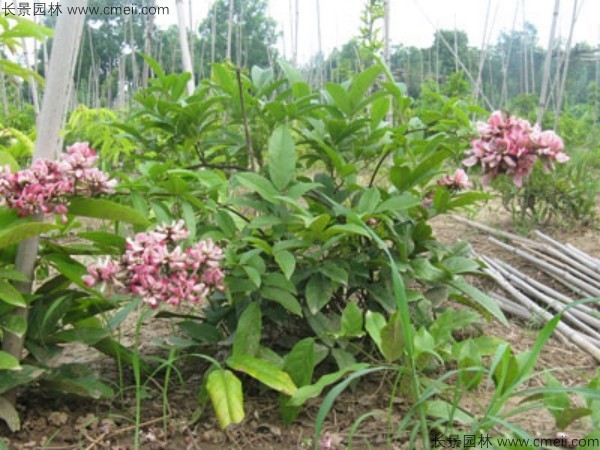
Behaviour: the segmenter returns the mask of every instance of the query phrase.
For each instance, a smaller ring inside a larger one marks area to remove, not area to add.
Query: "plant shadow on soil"
[[[256,388],[245,392],[245,408],[246,418],[242,424],[221,432],[210,406],[194,424],[189,422],[198,407],[197,395],[202,374],[207,365],[199,362],[186,365],[183,372],[184,384],[176,383],[174,378],[169,389],[167,405],[163,404],[160,376],[149,384],[142,408],[141,449],[211,450],[216,449],[276,449],[313,448],[314,423],[319,405],[319,399],[309,403],[295,423],[287,426],[280,420],[276,394]],[[77,449],[92,450],[97,449],[128,450],[133,448],[135,393],[129,371],[124,369],[122,383],[114,361],[82,348],[72,348],[69,357],[73,361],[91,363],[105,379],[112,380],[117,393],[120,384],[128,387],[110,401],[51,396],[33,387],[20,396],[18,405],[22,418],[22,431],[11,435],[5,425],[0,422],[0,432],[11,450],[30,449],[64,450]],[[383,414],[364,420],[355,437],[353,448],[386,448],[390,387],[393,382],[390,375],[360,379],[353,390],[348,390],[338,398],[324,426],[324,431],[331,439],[333,449],[347,449],[347,438],[353,424],[363,413],[380,410]],[[552,337],[541,354],[536,369],[553,369],[553,373],[566,387],[586,384],[596,371],[597,365],[593,358],[572,345],[563,343]],[[447,217],[439,217],[432,222],[437,238],[449,245],[459,240],[467,240],[480,253],[497,256],[536,277],[540,275],[510,254],[503,253],[489,243],[486,236]],[[486,323],[482,329],[486,335],[501,337],[509,342],[515,351],[524,351],[532,345],[537,332],[529,325],[512,319],[508,328],[496,323]],[[600,256],[600,232],[592,229],[583,229],[576,233],[558,229],[545,229],[551,236],[570,243],[595,256]],[[552,437],[556,432],[554,420],[548,412],[542,410],[512,418],[533,436]],[[491,392],[483,385],[465,397],[461,404],[476,415],[484,408],[491,397]],[[170,324],[165,319],[156,319],[151,326],[144,325],[142,343],[173,333]],[[479,221],[508,230],[512,228],[509,218],[494,208],[487,207],[478,217]],[[590,430],[589,421],[584,419],[574,422],[566,432],[572,437],[581,437]],[[392,424],[400,419],[406,407],[401,397],[394,399]],[[408,449],[408,443],[402,440],[392,442],[392,449]],[[532,379],[529,387],[542,386],[541,380]],[[123,333],[126,342],[133,337],[133,331]],[[484,280],[483,287],[489,290],[496,288]],[[152,355],[152,347],[147,347],[141,352]]]

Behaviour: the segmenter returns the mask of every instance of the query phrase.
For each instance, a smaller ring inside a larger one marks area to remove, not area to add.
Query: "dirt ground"
[[[186,384],[172,383],[165,404],[160,388],[164,380],[160,378],[151,383],[143,407],[141,442],[144,449],[212,450],[217,449],[297,449],[313,447],[314,424],[318,408],[318,401],[310,403],[295,424],[286,427],[279,419],[276,395],[268,391],[247,392],[245,401],[246,419],[240,426],[232,427],[226,432],[220,431],[212,411],[207,411],[195,422],[190,422],[198,406],[196,398],[201,374],[207,365],[198,362],[196,366],[187,365],[183,377]],[[22,416],[23,428],[19,433],[11,436],[4,424],[0,424],[0,434],[9,444],[9,449],[86,450],[126,450],[132,448],[135,393],[131,387],[119,391],[119,386],[133,386],[132,381],[126,373],[122,384],[114,362],[88,350],[74,349],[71,358],[81,361],[83,357],[107,378],[113,380],[117,398],[110,401],[95,401],[73,398],[52,398],[34,387],[20,396],[18,407]],[[338,399],[326,423],[325,430],[332,443],[332,449],[347,449],[346,439],[353,424],[363,413],[388,410],[391,379],[379,377],[361,380],[354,392],[347,392]],[[575,347],[552,338],[542,353],[538,368],[552,368],[555,376],[566,386],[584,385],[595,373],[598,365],[592,358]],[[468,240],[477,251],[492,256],[498,256],[533,275],[539,275],[516,257],[502,252],[492,245],[483,234],[448,217],[433,220],[436,236],[443,242],[451,244],[459,240]],[[484,325],[484,334],[506,338],[517,352],[525,350],[534,342],[537,331],[526,324],[513,320],[508,328],[496,323]],[[545,228],[544,232],[561,241],[570,243],[600,258],[600,233],[595,228],[577,229]],[[380,419],[376,416],[365,421],[356,435],[353,448],[386,448],[387,417],[383,413]],[[556,431],[553,418],[546,411],[535,411],[512,419],[534,436],[553,437]],[[504,230],[513,230],[510,218],[496,206],[487,206],[476,219]],[[482,385],[462,404],[475,414],[484,407],[491,394]],[[572,437],[581,437],[590,430],[590,424],[584,419],[574,423],[566,432]],[[170,326],[153,322],[151,329],[152,339],[171,332]],[[405,408],[402,397],[393,399],[396,420],[400,419]],[[393,448],[407,448],[407,443],[393,442]],[[484,288],[493,289],[493,285],[483,283]],[[144,352],[152,352],[149,344]],[[134,334],[130,331],[125,334],[130,338]],[[532,380],[532,386],[540,381]]]

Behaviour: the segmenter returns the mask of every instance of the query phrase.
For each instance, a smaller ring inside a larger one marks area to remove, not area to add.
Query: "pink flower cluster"
[[[452,191],[459,191],[469,189],[473,187],[473,184],[469,180],[467,175],[463,169],[457,169],[453,175],[446,175],[441,179],[437,181],[438,185],[447,187]]]
[[[512,177],[515,185],[521,187],[523,181],[532,171],[534,163],[540,158],[546,169],[551,170],[553,161],[564,163],[569,160],[569,156],[563,152],[564,145],[562,139],[551,130],[542,131],[538,124],[533,126],[526,120],[512,116],[508,116],[499,111],[494,111],[487,122],[478,122],[478,129],[479,139],[473,139],[472,148],[466,153],[470,156],[462,162],[468,167],[481,163],[484,175],[483,183],[487,184],[498,175],[505,174]]]
[[[87,196],[104,193],[112,193],[118,181],[109,179],[109,175],[95,167],[98,158],[87,142],[75,144],[67,148],[67,152],[61,155],[59,161],[50,161],[42,159],[37,160],[27,169],[12,173],[7,165],[0,173],[0,195],[5,203],[9,208],[18,210],[20,217],[38,213],[59,214],[66,214],[68,210],[69,197],[76,195]]]
[[[117,260],[107,258],[90,267],[83,280],[86,285],[91,287],[99,283],[107,283],[123,291],[141,296],[144,302],[155,308],[162,302],[172,305],[178,305],[185,300],[194,304],[203,303],[214,290],[224,290],[223,280],[224,276],[220,266],[223,255],[222,249],[210,240],[200,241],[183,250],[178,244],[189,236],[182,220],[169,225],[157,227],[154,231],[136,234],[134,238],[127,240],[125,253]]]

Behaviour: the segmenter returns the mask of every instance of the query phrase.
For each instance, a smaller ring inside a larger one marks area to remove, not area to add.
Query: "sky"
[[[391,44],[403,44],[407,46],[426,47],[432,45],[435,28],[456,29],[467,31],[470,45],[480,47],[483,39],[488,1],[490,5],[490,22],[488,28],[491,43],[495,43],[499,31],[511,31],[517,6],[516,30],[522,29],[524,18],[538,29],[539,44],[546,47],[549,37],[555,0],[390,0],[391,20],[390,34]],[[318,53],[317,1],[321,10],[321,29],[323,50],[326,55],[359,33],[360,15],[366,0],[304,0],[299,0],[298,60],[302,63],[309,61],[312,55]],[[565,42],[568,35],[574,1],[578,1],[579,14],[573,37],[573,43],[584,41],[597,46],[600,41],[600,0],[561,0],[557,32]],[[281,34],[278,44],[280,51],[291,58],[290,4],[295,4],[295,0],[269,0],[269,14],[276,20]],[[184,0],[188,12],[188,1],[192,2],[192,22],[198,25],[206,16],[213,1],[207,0]],[[160,24],[176,23],[175,0],[157,0],[157,5],[170,6],[170,15],[156,20]]]

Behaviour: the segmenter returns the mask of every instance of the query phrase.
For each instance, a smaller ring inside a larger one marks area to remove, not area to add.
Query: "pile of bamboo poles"
[[[584,252],[569,244],[563,244],[538,231],[533,232],[539,241],[498,230],[458,216],[453,216],[455,220],[490,234],[489,241],[495,245],[522,258],[534,267],[567,288],[569,296],[531,277],[500,259],[481,255],[476,255],[488,266],[483,270],[508,294],[508,298],[495,292],[490,294],[503,311],[519,318],[547,323],[557,312],[562,312],[561,320],[555,330],[556,336],[563,341],[572,343],[591,355],[600,363],[600,260]],[[597,302],[566,306],[578,299],[599,297]]]

